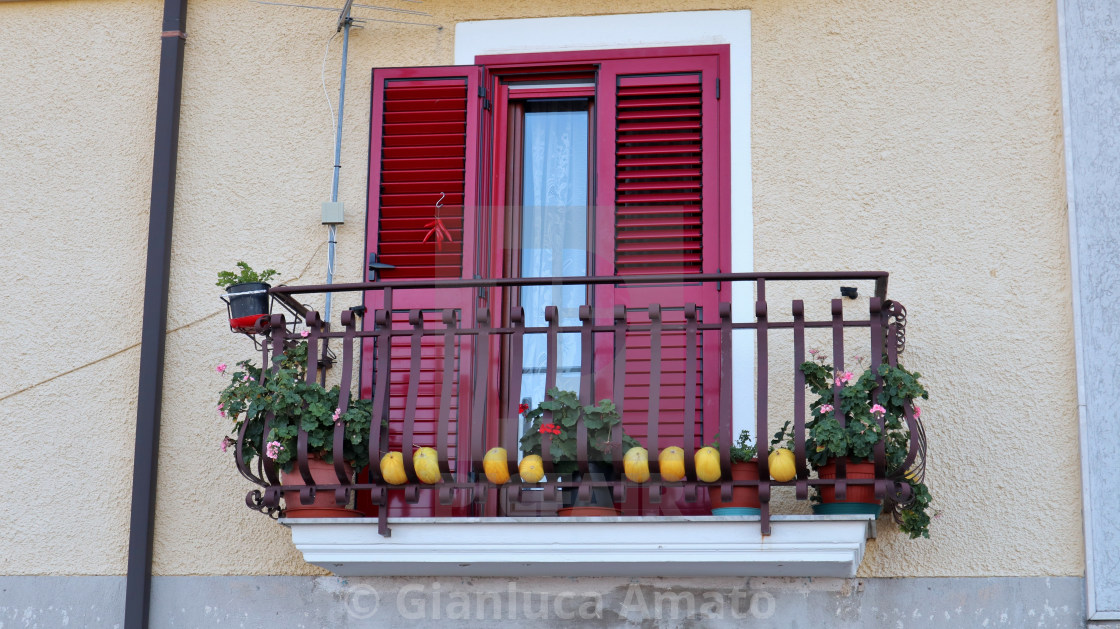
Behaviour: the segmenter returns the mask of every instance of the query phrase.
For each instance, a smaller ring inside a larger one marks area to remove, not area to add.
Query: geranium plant
[[[885,360],[875,369],[868,368],[855,375],[862,367],[862,360],[857,357],[855,370],[839,370],[827,363],[827,356],[818,350],[809,350],[814,359],[799,365],[810,391],[818,397],[810,403],[811,416],[806,422],[806,458],[809,464],[818,469],[832,459],[846,456],[850,462],[872,461],[877,443],[884,442],[887,474],[909,484],[912,491],[912,499],[899,512],[901,529],[913,538],[923,536],[928,538],[930,493],[925,483],[909,470],[902,469],[909,452],[911,435],[905,420],[905,407],[911,405],[915,418],[920,417],[921,409],[914,401],[928,398],[928,393],[920,382],[920,374],[898,366],[891,366]],[[793,439],[787,422],[772,441],[774,445],[784,442],[792,449]],[[882,379],[882,388],[875,394],[878,387],[877,376]]]
[[[347,462],[359,469],[368,465],[368,444],[371,419],[371,401],[350,397],[344,413],[339,406],[340,388],[336,385],[329,389],[316,382],[307,382],[306,375],[308,345],[305,340],[292,345],[283,353],[273,358],[277,370],[263,370],[248,360],[237,363],[238,369],[228,369],[225,364],[217,365],[219,374],[229,372],[230,382],[219,395],[218,413],[232,420],[232,435],[225,437],[221,443],[223,451],[234,444],[243,425],[248,423],[242,452],[244,463],[249,464],[254,457],[263,456],[273,460],[285,471],[290,471],[296,463],[298,434],[301,428],[307,432],[309,456],[318,457],[329,463],[333,462],[333,441],[336,423],[342,425],[345,437],[343,455]],[[274,414],[267,439],[263,439],[264,420],[270,411]]]
[[[551,435],[550,452],[556,473],[562,476],[571,475],[577,468],[576,426],[580,418],[587,427],[588,445],[588,457],[590,461],[608,462],[612,459],[611,452],[612,429],[622,430],[621,417],[614,403],[607,398],[594,405],[581,405],[577,393],[553,387],[547,391],[547,398],[534,408],[525,412],[525,419],[530,423],[520,441],[520,448],[525,455],[542,453],[542,438],[545,433]],[[635,439],[622,432],[622,452],[639,445]],[[551,422],[544,422],[545,410],[552,412]]]
[[[757,457],[757,445],[750,442],[750,431],[744,429],[740,433],[736,441],[730,448],[730,459],[732,463],[745,463]],[[717,450],[721,449],[717,438],[709,445]]]

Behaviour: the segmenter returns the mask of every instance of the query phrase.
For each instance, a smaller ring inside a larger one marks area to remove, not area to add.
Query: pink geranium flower
[[[216,369],[217,373],[222,374],[227,370],[227,365],[223,362],[224,363],[219,363],[216,367]]]
[[[300,336],[304,338],[308,337],[310,333],[309,330],[303,330],[300,332]]]
[[[913,406],[915,419],[919,419],[921,414],[921,410],[919,406],[915,404]]]
[[[335,424],[337,424],[340,422],[340,418],[341,412],[340,408],[336,408],[332,416],[332,418]]]
[[[886,410],[884,407],[879,404],[876,404],[871,407],[870,412],[873,414],[881,415],[885,414]]]
[[[832,405],[828,404],[824,404],[819,407],[819,410],[822,414],[831,412],[835,409]]]
[[[220,447],[222,452],[226,452],[229,445],[232,445],[232,442],[229,437],[224,437],[221,443]]]
[[[836,376],[835,381],[837,386],[843,386],[851,382],[854,378],[854,374],[850,371],[846,371],[841,373]]]
[[[266,456],[272,460],[276,460],[280,452],[284,450],[283,446],[277,441],[270,441],[266,446]]]

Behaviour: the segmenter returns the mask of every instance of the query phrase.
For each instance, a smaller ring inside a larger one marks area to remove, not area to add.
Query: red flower
[[[524,403],[521,403],[518,408],[518,414],[522,414],[526,413],[529,409],[529,405]]]
[[[555,424],[550,423],[548,424],[542,424],[539,430],[540,433],[545,434],[560,435],[561,431],[559,426]]]

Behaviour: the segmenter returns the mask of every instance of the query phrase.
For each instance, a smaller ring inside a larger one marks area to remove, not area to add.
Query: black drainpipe
[[[150,603],[152,553],[163,376],[171,242],[184,50],[187,0],[165,0],[159,76],[145,282],[133,481],[126,586],[124,628],[141,629],[148,626]]]

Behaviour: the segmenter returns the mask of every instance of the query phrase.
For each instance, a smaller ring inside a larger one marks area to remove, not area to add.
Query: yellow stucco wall
[[[139,350],[159,52],[157,44],[162,6],[155,2],[89,2],[0,3],[0,278],[0,299],[6,311],[0,348],[5,376],[0,382],[0,420],[8,436],[0,440],[1,478],[6,488],[0,495],[1,574],[123,574],[126,563]]]
[[[784,0],[729,3],[675,0],[630,2],[609,12],[726,9],[752,10],[752,164],[756,270],[886,269],[892,272],[891,295],[909,307],[907,363],[923,373],[934,397],[924,409],[932,450],[929,477],[939,512],[931,540],[909,542],[884,523],[860,571],[865,576],[1079,575],[1083,572],[1074,365],[1064,198],[1056,18],[1053,0],[978,3]],[[21,489],[0,495],[0,539],[15,540],[0,557],[0,574],[124,574],[161,3],[155,2],[0,2],[0,214],[0,266],[2,303],[29,304],[31,326],[11,325],[15,371],[0,387],[0,415],[17,437],[0,443],[0,457]],[[227,332],[213,274],[240,259],[279,269],[290,283],[320,282],[325,268],[325,228],[319,225],[319,203],[330,198],[333,122],[319,82],[323,66],[331,100],[336,100],[340,36],[322,64],[331,14],[225,0],[192,0],[188,17],[154,568],[156,574],[319,574],[294,551],[287,530],[242,506],[246,484],[217,447],[227,423],[212,410],[222,381],[212,366],[252,356],[248,342]],[[455,23],[466,20],[604,13],[602,2],[486,2],[420,4],[443,29],[372,23],[352,34],[340,197],[348,206],[348,223],[340,229],[336,278],[361,278],[371,66],[451,64]],[[1047,493],[1036,496],[1038,459],[1046,456]],[[834,287],[815,287],[805,299],[833,298]]]

